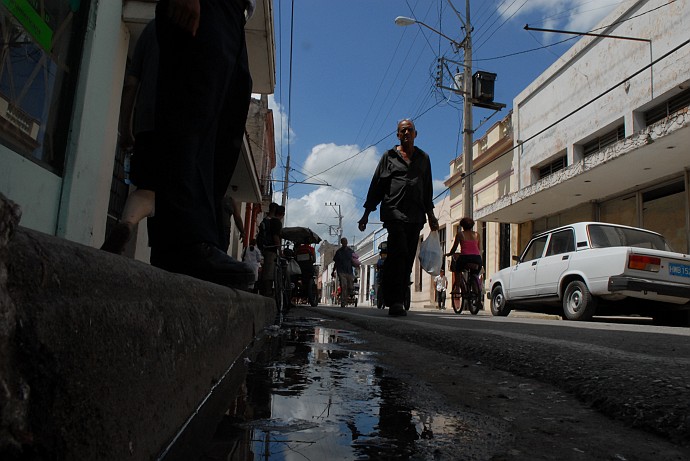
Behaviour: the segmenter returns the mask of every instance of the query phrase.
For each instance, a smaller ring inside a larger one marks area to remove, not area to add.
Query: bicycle
[[[288,260],[284,257],[280,255],[280,251],[275,253],[276,261],[273,271],[272,291],[269,296],[274,298],[277,310],[277,320],[280,324],[290,305],[291,284],[287,272],[287,266]],[[270,257],[271,252],[267,252],[265,257]],[[273,247],[264,247],[268,249]]]
[[[461,314],[465,308],[473,315],[477,315],[480,310],[483,310],[484,300],[482,285],[482,277],[483,269],[479,264],[471,263],[466,263],[461,271],[455,271],[452,263],[451,270],[456,274],[455,279],[451,293],[451,302],[453,309],[456,314]]]

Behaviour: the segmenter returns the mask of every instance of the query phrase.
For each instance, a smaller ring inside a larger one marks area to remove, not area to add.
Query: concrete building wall
[[[512,162],[512,156],[505,155],[492,161],[490,165],[477,171],[473,188],[475,200],[478,207],[482,207],[494,202],[500,197],[510,192],[512,177],[513,179]]]
[[[515,139],[525,142],[513,155],[519,179],[517,186],[521,188],[534,183],[533,168],[543,165],[562,152],[567,152],[569,165],[582,159],[576,146],[634,118],[633,111],[675,87],[690,76],[690,47],[681,48],[669,59],[630,78],[626,84],[617,87],[598,99],[593,99],[632,75],[688,38],[688,26],[690,22],[690,10],[686,1],[680,1],[669,4],[661,0],[650,0],[624,4],[600,23],[596,33],[611,35],[628,36],[651,39],[651,43],[610,38],[584,37],[560,59],[514,99],[514,119]],[[543,129],[584,105],[588,106],[541,134]],[[627,123],[626,133],[632,132],[631,123]],[[618,21],[618,25],[600,28]]]
[[[511,156],[515,175],[509,192],[502,189],[493,204],[485,200],[475,212],[475,220],[519,223],[516,236],[519,252],[533,233],[577,221],[597,220],[643,227],[663,233],[677,250],[686,252],[690,245],[690,200],[688,192],[688,171],[690,167],[690,110],[688,102],[690,83],[690,5],[688,1],[639,0],[622,4],[595,28],[595,32],[603,35],[643,39],[637,40],[585,36],[513,100],[514,151]],[[565,163],[548,171],[562,157]],[[646,118],[658,108],[660,115]]]

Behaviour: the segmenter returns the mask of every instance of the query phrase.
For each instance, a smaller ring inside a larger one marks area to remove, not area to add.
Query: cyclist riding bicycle
[[[483,265],[481,254],[481,239],[479,233],[473,230],[475,222],[471,217],[463,217],[460,221],[457,233],[452,246],[449,252],[445,256],[454,256],[456,250],[460,245],[460,253],[457,257],[455,265],[455,272],[459,275],[465,269],[466,265],[471,263],[476,264],[480,270]]]

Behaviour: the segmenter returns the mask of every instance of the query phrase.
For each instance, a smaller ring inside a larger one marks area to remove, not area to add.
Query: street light
[[[437,34],[445,38],[451,42],[456,48],[456,50],[462,48],[462,44],[458,43],[453,39],[432,27],[422,22],[415,19],[403,16],[399,16],[395,18],[395,24],[399,26],[407,26],[415,24],[421,25],[431,30]]]
[[[466,0],[466,8],[465,21],[463,22],[459,14],[454,10],[463,24],[466,34],[461,44],[437,30],[418,20],[402,16],[398,16],[395,20],[396,25],[405,26],[416,24],[422,25],[448,40],[456,47],[456,51],[463,47],[464,50],[463,81],[463,126],[463,168],[464,172],[463,177],[464,178],[462,199],[464,216],[472,217],[473,211],[473,206],[472,187],[470,175],[472,168],[473,127],[472,112],[472,43],[471,36],[472,28],[470,20],[470,0]]]

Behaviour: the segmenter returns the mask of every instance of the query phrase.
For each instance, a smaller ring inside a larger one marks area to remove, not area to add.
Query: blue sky
[[[382,153],[394,146],[397,120],[413,117],[418,131],[416,144],[431,156],[436,195],[444,189],[443,182],[449,175],[449,163],[461,152],[462,100],[457,94],[436,87],[437,58],[442,57],[462,62],[463,52],[455,53],[448,40],[420,25],[396,26],[393,20],[398,16],[414,17],[459,42],[465,35],[461,22],[445,0],[276,0],[274,4],[277,78],[276,92],[270,98],[270,106],[274,110],[278,164],[274,172],[275,200],[280,203],[288,153],[290,165],[286,226],[308,226],[332,243],[336,240],[320,222],[337,226],[337,212],[325,203],[338,203],[343,217],[344,234],[351,242],[366,236],[356,229],[371,176]],[[477,137],[507,114],[515,97],[577,41],[577,37],[562,34],[524,31],[525,24],[539,28],[590,31],[619,4],[631,4],[634,0],[472,0],[470,17],[473,28],[473,69],[496,73],[495,100],[508,106],[499,113],[475,107],[472,115]],[[465,17],[465,0],[451,0],[456,10]],[[371,215],[370,223],[378,223],[378,211]],[[367,233],[378,226],[369,224]]]

